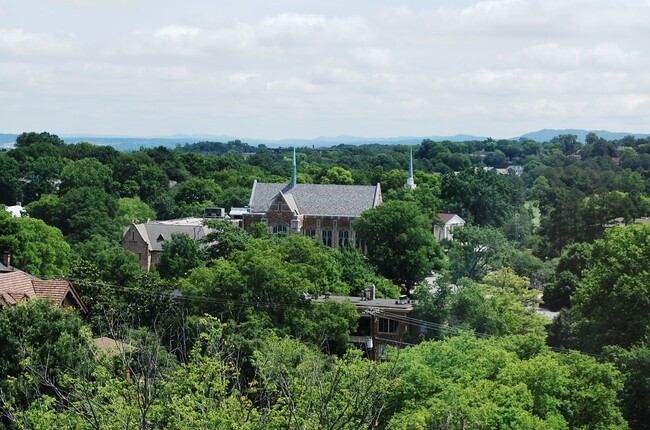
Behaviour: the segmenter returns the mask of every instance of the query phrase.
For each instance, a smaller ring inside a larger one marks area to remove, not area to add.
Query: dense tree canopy
[[[364,241],[368,250],[368,257],[371,263],[377,266],[381,273],[388,278],[404,282],[410,286],[421,280],[433,269],[442,265],[442,250],[440,246],[435,240],[432,233],[432,221],[415,203],[398,201],[390,201],[363,213],[361,217],[355,220],[353,225],[358,234]]]
[[[0,213],[0,251],[12,250],[16,266],[40,277],[70,277],[91,311],[84,317],[89,326],[36,302],[0,311],[1,356],[8,373],[0,372],[0,412],[8,428],[188,427],[229,428],[325,428],[625,428],[617,404],[633,429],[647,429],[647,328],[646,227],[630,226],[650,213],[650,139],[632,137],[609,141],[592,132],[583,143],[575,135],[560,135],[546,143],[529,140],[425,141],[413,147],[416,189],[405,188],[410,148],[405,145],[339,145],[329,148],[296,148],[299,183],[381,184],[384,204],[364,214],[354,225],[368,256],[352,248],[331,249],[307,237],[270,235],[265,224],[253,235],[217,221],[204,243],[170,241],[157,271],[145,273],[132,253],[122,250],[117,240],[123,228],[132,222],[200,215],[207,205],[229,208],[248,204],[252,181],[289,182],[293,152],[288,148],[254,147],[241,142],[203,142],[175,148],[153,147],[124,152],[86,142],[69,145],[47,132],[21,134],[14,148],[0,153],[0,201],[11,206],[21,200],[30,218],[14,219]],[[323,299],[323,292],[358,295],[372,282],[381,296],[395,298],[401,285],[419,282],[433,267],[441,272],[434,286],[420,282],[414,324],[428,329],[421,335],[438,341],[403,350],[385,362],[369,363],[348,341],[359,317],[353,304]],[[545,323],[533,312],[542,283],[546,305],[563,311],[549,330],[548,343],[602,353],[601,363],[576,353],[554,354],[544,347]],[[468,226],[454,231],[454,240],[438,245],[431,236],[432,222],[442,210],[458,213]],[[101,359],[88,341],[90,330],[132,342],[136,349]],[[44,356],[61,360],[48,373]]]
[[[593,246],[588,268],[575,293],[571,300],[576,312],[576,328],[584,347],[592,351],[600,351],[605,345],[619,345],[627,347],[647,339],[650,335],[650,288],[650,274],[647,263],[650,259],[650,225],[645,224],[609,229],[606,233],[604,239],[596,241]]]

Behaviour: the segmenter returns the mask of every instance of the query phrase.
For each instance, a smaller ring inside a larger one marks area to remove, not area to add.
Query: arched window
[[[338,241],[338,246],[340,247],[349,246],[350,244],[349,234],[349,230],[343,229],[338,231],[338,236],[339,240]]]
[[[316,236],[316,230],[313,228],[309,228],[304,230],[304,235],[308,237],[312,237],[312,238]]]
[[[288,227],[287,225],[282,223],[279,223],[272,226],[272,233],[277,234],[285,234],[285,236],[288,232]]]
[[[323,243],[327,246],[331,247],[332,245],[332,230],[327,229],[323,229],[322,231],[321,229],[321,238]]]

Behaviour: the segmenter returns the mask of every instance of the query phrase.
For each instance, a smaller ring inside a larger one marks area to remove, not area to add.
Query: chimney
[[[11,266],[11,253],[8,251],[3,251],[2,254],[1,260],[4,265],[8,268],[12,267]]]
[[[371,283],[368,289],[369,291],[369,295],[368,299],[371,300],[375,300],[376,298],[376,287],[374,283]]]

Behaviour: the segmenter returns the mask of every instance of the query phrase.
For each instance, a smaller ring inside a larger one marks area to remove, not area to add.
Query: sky
[[[371,137],[477,135],[504,139],[544,128],[575,128],[643,133],[650,133],[650,0],[445,0],[397,1],[377,0],[329,1],[291,0],[225,2],[210,0],[0,0],[0,133],[40,132],[121,136],[224,135],[262,139],[309,138],[341,135]]]

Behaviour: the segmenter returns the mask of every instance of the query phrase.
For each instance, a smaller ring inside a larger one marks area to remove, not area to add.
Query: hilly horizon
[[[170,136],[146,136],[142,137],[122,136],[117,135],[109,136],[86,134],[58,134],[67,143],[89,142],[100,145],[112,146],[119,150],[129,151],[144,147],[153,147],[158,146],[173,147],[205,141],[226,142],[237,140],[256,146],[262,145],[283,147],[298,146],[328,147],[342,144],[353,145],[376,144],[407,145],[418,145],[424,140],[460,142],[467,141],[488,139],[490,137],[465,134],[458,134],[451,136],[432,135],[428,136],[367,137],[341,135],[337,136],[321,136],[311,139],[270,139],[244,138],[226,135],[193,134],[178,134]],[[600,137],[609,140],[618,140],[631,135],[637,138],[650,137],[650,133],[612,132],[607,130],[562,129],[542,129],[506,139],[507,140],[516,140],[523,138],[534,140],[538,142],[548,142],[555,137],[562,134],[574,134],[580,142],[584,143],[586,135],[593,132]],[[11,148],[19,134],[5,133],[0,133],[0,148]]]

